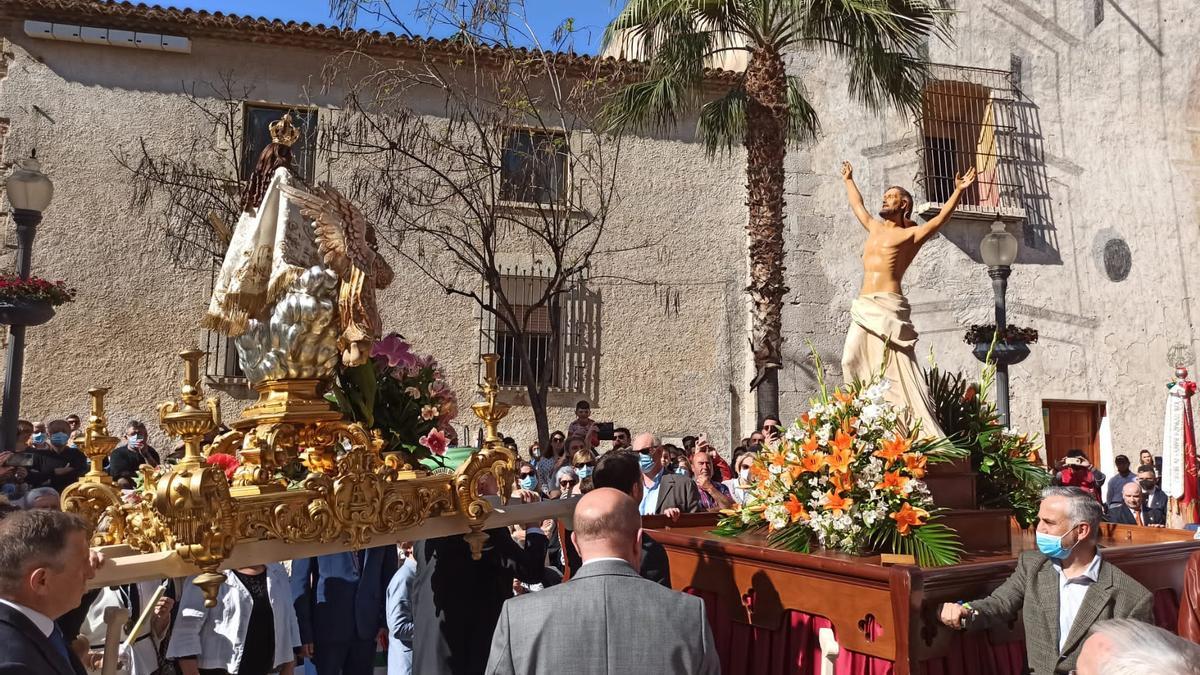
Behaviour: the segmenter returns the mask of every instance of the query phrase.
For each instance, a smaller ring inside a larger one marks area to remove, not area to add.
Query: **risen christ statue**
[[[924,243],[932,237],[951,216],[964,190],[975,181],[975,168],[955,177],[955,189],[938,214],[921,225],[910,220],[914,201],[907,190],[893,185],[885,191],[877,219],[869,214],[853,178],[851,164],[843,161],[842,172],[849,203],[856,217],[868,233],[862,258],[864,275],[860,294],[851,305],[851,322],[842,357],[843,378],[848,382],[858,381],[867,382],[882,374],[892,384],[885,398],[902,410],[907,410],[907,422],[910,429],[919,424],[921,437],[941,437],[943,433],[934,415],[932,403],[915,359],[915,346],[918,336],[910,319],[911,309],[901,287],[902,277]]]

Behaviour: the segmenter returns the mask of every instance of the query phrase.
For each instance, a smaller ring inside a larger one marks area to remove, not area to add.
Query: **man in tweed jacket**
[[[1147,589],[1103,558],[1097,548],[1098,528],[1102,513],[1099,503],[1090,495],[1077,488],[1053,487],[1043,491],[1037,533],[1039,550],[1021,553],[1015,572],[987,598],[966,603],[943,604],[940,614],[941,621],[952,628],[985,628],[1012,622],[1020,614],[1024,624],[1026,651],[1031,675],[1047,675],[1072,672],[1083,643],[1093,625],[1108,619],[1127,618],[1151,622],[1152,595]]]

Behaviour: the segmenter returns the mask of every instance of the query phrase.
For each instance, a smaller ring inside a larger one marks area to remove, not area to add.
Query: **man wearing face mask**
[[[639,504],[639,512],[643,515],[668,515],[669,511],[692,513],[699,511],[699,498],[695,484],[690,478],[665,471],[663,463],[664,449],[653,434],[643,433],[634,438],[633,449],[638,454],[639,464],[642,474],[644,492]]]
[[[1158,486],[1156,471],[1153,465],[1143,465],[1138,467],[1137,476],[1137,481],[1143,492],[1143,513],[1147,515],[1150,522],[1166,524],[1166,513],[1168,505],[1168,497]]]
[[[1029,673],[1036,675],[1072,672],[1083,643],[1093,625],[1104,620],[1126,618],[1151,623],[1152,594],[1144,587],[1103,558],[1097,547],[1098,528],[1102,513],[1101,505],[1088,493],[1073,487],[1051,487],[1043,491],[1036,536],[1038,550],[1021,553],[1014,573],[988,597],[970,602],[942,604],[940,621],[953,629],[987,628],[1011,623],[1020,614],[1024,624]]]
[[[133,419],[126,428],[126,442],[114,449],[109,458],[108,472],[114,480],[127,479],[133,480],[138,473],[138,469],[143,463],[157,468],[161,460],[156,450],[147,443],[146,427],[140,422]]]
[[[46,447],[37,451],[44,454],[50,467],[48,486],[60,492],[79,478],[87,469],[88,460],[79,448],[77,442],[72,440],[67,423],[61,420],[55,420],[48,425],[49,435]]]

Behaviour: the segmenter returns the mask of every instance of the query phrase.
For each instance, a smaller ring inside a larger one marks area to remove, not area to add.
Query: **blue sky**
[[[541,42],[548,45],[555,29],[567,19],[572,19],[575,29],[570,48],[579,53],[594,53],[598,51],[604,28],[619,10],[622,0],[617,0],[617,6],[610,0],[526,0],[526,13],[530,24]],[[145,0],[148,2],[170,6],[297,21],[332,25],[327,0],[192,0]],[[388,26],[369,16],[359,16],[359,27],[397,32],[394,26]],[[409,15],[418,4],[418,0],[391,0],[392,7]],[[431,31],[429,26],[414,16],[409,25],[410,30],[419,34],[442,33],[446,31]]]

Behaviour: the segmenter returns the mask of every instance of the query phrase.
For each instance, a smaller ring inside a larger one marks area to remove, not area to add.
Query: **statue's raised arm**
[[[924,223],[917,226],[916,241],[918,245],[922,244],[936,233],[950,218],[958,204],[964,191],[974,183],[976,176],[976,171],[974,167],[969,167],[964,173],[955,175],[955,190],[945,202],[938,214]]]
[[[864,228],[870,230],[874,221],[866,209],[860,192],[853,178],[853,166],[847,161],[843,161],[841,169],[841,173],[847,193],[847,198],[852,210],[857,218]]]

